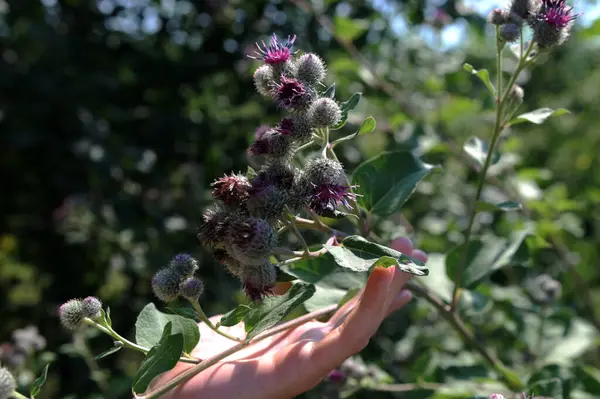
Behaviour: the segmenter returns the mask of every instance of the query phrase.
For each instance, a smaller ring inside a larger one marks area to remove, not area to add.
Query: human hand
[[[212,399],[230,398],[243,399],[283,399],[292,398],[316,386],[334,369],[349,357],[361,351],[368,343],[386,317],[412,300],[412,294],[403,288],[412,275],[401,271],[396,267],[385,268],[377,267],[372,272],[364,289],[344,305],[326,322],[312,321],[252,344],[202,372],[169,392],[164,398],[177,399],[195,398]],[[237,344],[215,333],[204,324],[200,324],[201,342],[191,355],[204,359],[210,358]],[[428,257],[421,251],[413,249],[409,239],[392,240],[391,247],[423,261]],[[181,362],[172,370],[159,377],[153,385],[159,386],[192,366]],[[221,327],[224,332],[239,338],[244,338],[244,324],[239,324],[230,328]],[[214,323],[219,321],[221,316],[215,316],[210,319]]]

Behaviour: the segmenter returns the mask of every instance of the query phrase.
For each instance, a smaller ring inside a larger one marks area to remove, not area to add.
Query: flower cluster
[[[181,296],[187,299],[196,300],[200,297],[204,289],[203,282],[193,276],[198,269],[198,264],[197,260],[188,254],[178,254],[169,262],[168,266],[160,270],[153,276],[152,283],[152,288],[155,295],[161,300],[165,302],[169,302],[174,300]]]
[[[508,10],[496,9],[489,16],[488,21],[495,25],[499,25],[500,37],[507,42],[515,42],[520,38],[522,29],[525,24],[529,25],[533,32],[533,40],[537,43],[540,48],[550,48],[564,43],[569,36],[572,28],[573,22],[580,14],[573,13],[573,7],[568,5],[566,0],[513,0]]]
[[[253,58],[265,62],[254,72],[254,83],[258,93],[272,100],[286,115],[274,126],[261,125],[255,132],[255,138],[248,150],[249,156],[260,157],[264,162],[260,170],[250,175],[235,174],[225,175],[212,183],[212,194],[216,203],[204,213],[198,236],[201,243],[210,249],[217,260],[226,267],[229,272],[240,279],[249,299],[258,300],[270,293],[276,282],[276,269],[269,259],[278,244],[277,229],[284,226],[288,218],[307,208],[321,216],[333,216],[340,205],[350,210],[355,196],[340,163],[323,155],[308,161],[304,167],[296,167],[292,161],[299,148],[307,144],[325,130],[338,124],[342,118],[341,108],[335,100],[323,94],[326,65],[319,56],[309,53],[296,57],[297,53],[292,49],[296,36],[280,41],[274,34],[268,45],[263,42]]]
[[[15,330],[12,333],[12,338],[11,342],[5,342],[0,345],[0,364],[4,364],[16,368],[22,366],[30,355],[38,351],[43,350],[46,346],[46,339],[40,334],[38,328],[35,326],[31,325],[24,328]]]

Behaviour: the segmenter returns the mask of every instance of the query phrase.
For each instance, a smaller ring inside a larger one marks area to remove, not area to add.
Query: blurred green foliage
[[[0,341],[9,341],[12,330],[32,324],[37,326],[57,356],[39,398],[58,397],[83,398],[130,397],[131,379],[142,358],[125,350],[98,362],[89,360],[109,346],[107,339],[90,332],[72,337],[57,326],[56,307],[69,298],[96,295],[111,307],[114,327],[131,337],[137,313],[152,299],[149,279],[175,252],[190,252],[200,260],[200,275],[207,283],[202,305],[209,314],[224,313],[238,303],[240,286],[200,248],[195,236],[203,208],[210,202],[209,182],[226,172],[247,169],[245,152],[258,125],[278,121],[278,110],[254,94],[252,76],[256,63],[248,58],[254,42],[271,34],[297,34],[299,48],[321,54],[329,66],[328,83],[336,82],[336,98],[343,100],[359,90],[364,97],[337,138],[357,130],[364,118],[372,115],[377,121],[376,131],[337,147],[348,172],[363,160],[387,150],[411,150],[429,164],[440,164],[444,170],[432,172],[398,213],[377,221],[385,239],[405,234],[430,254],[430,275],[422,281],[446,300],[453,289],[444,271],[445,255],[462,241],[477,175],[461,147],[472,135],[488,141],[494,121],[493,101],[482,82],[462,69],[463,62],[493,71],[494,41],[484,16],[470,11],[459,1],[266,1],[258,0],[152,1],[80,0],[0,1],[0,174],[3,185],[0,203]],[[524,200],[525,211],[481,213],[475,228],[504,238],[528,225],[537,235],[531,238],[532,261],[493,273],[485,283],[466,293],[461,308],[476,336],[506,363],[525,371],[534,366],[539,309],[522,289],[530,279],[544,271],[562,282],[563,294],[546,327],[546,363],[571,365],[579,385],[573,391],[598,394],[598,339],[600,296],[599,246],[600,242],[600,138],[597,111],[600,106],[600,20],[586,28],[578,26],[571,39],[521,78],[526,93],[522,113],[541,107],[568,108],[572,113],[550,119],[544,125],[517,124],[501,141],[499,162],[494,166],[483,198],[492,203],[507,201],[506,189]],[[414,300],[408,309],[389,318],[361,356],[377,366],[390,384],[425,382],[459,386],[490,375],[476,355],[468,351],[447,324],[424,302]],[[377,397],[438,398],[469,397],[448,389],[394,393],[376,392]],[[457,47],[441,47],[448,24],[463,26],[466,35]],[[328,395],[326,386],[305,395],[309,399]],[[44,365],[33,361],[29,367],[38,374]],[[356,397],[373,397],[374,393],[363,389]],[[541,369],[542,376],[557,374],[555,369]]]

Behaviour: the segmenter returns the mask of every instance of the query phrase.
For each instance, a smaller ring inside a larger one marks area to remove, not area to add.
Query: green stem
[[[496,27],[497,39],[497,76],[496,101],[497,105],[496,112],[496,117],[493,135],[488,150],[484,165],[481,171],[478,183],[477,190],[474,202],[476,204],[480,199],[486,180],[486,176],[492,161],[495,147],[504,128],[503,117],[504,107],[512,89],[521,71],[529,64],[527,58],[532,50],[534,45],[532,41],[524,55],[519,61],[515,71],[511,77],[506,88],[503,93],[502,86],[502,52],[505,44],[499,39],[499,27]],[[477,214],[477,211],[474,205],[469,218],[468,226],[465,233],[465,238],[458,268],[455,277],[455,284],[450,311],[455,312],[462,293],[461,282],[467,258],[468,250],[475,219]]]
[[[336,237],[340,237],[344,238],[350,235],[349,234],[332,228],[322,222],[317,215],[313,211],[309,211],[314,220],[310,220],[298,217],[295,218],[295,224],[297,228],[301,228],[319,231],[329,234],[335,235]]]
[[[224,337],[237,342],[243,342],[244,340],[230,335],[222,331],[215,326],[205,314],[197,300],[188,299],[197,313],[199,318],[203,322],[212,330],[216,333]]]
[[[538,330],[538,340],[536,344],[535,354],[536,360],[536,364],[543,356],[543,342],[545,329],[546,321],[548,315],[548,311],[547,306],[543,305],[541,310],[540,317],[540,324]]]
[[[411,281],[407,283],[406,287],[417,296],[421,297],[438,309],[441,316],[449,322],[462,338],[465,343],[479,353],[493,369],[501,375],[503,381],[513,390],[519,391],[525,388],[525,384],[520,379],[517,374],[504,365],[501,361],[488,352],[484,346],[478,342],[464,324],[457,313],[451,311],[451,307],[445,303],[426,288],[421,286]]]
[[[211,358],[207,359],[201,363],[183,372],[156,390],[147,395],[139,395],[134,393],[135,399],[155,399],[160,397],[178,385],[185,382],[201,372],[233,354],[243,349],[252,343],[258,342],[272,336],[284,331],[301,325],[311,320],[317,319],[330,313],[337,309],[337,305],[332,305],[322,309],[297,318],[268,330],[249,340],[244,341],[221,353]]]
[[[298,239],[303,249],[306,254],[310,253],[310,249],[306,241],[299,230],[298,229],[296,225],[296,218],[291,212],[287,206],[286,205],[286,210],[288,214],[287,217],[287,223],[290,229],[293,233]]]
[[[13,391],[10,397],[12,398],[21,399],[30,399],[27,396],[23,395],[16,391]]]
[[[124,347],[141,352],[141,353],[146,354],[148,353],[150,349],[139,345],[132,342],[128,340],[120,335],[110,327],[101,324],[89,318],[85,318],[84,323],[93,327],[94,327],[113,338],[115,341],[119,341]],[[180,361],[187,363],[197,364],[200,361],[197,359],[192,359],[184,357],[180,357]]]
[[[316,143],[314,142],[316,141],[312,140],[307,143],[299,147],[295,150],[295,153],[298,153],[310,147]]]

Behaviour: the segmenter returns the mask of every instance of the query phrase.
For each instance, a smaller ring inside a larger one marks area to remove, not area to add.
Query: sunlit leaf
[[[346,124],[348,117],[349,111],[353,110],[358,104],[362,95],[360,92],[356,92],[351,96],[349,100],[340,103],[340,107],[342,112],[342,116],[340,121],[334,126],[329,129],[331,130],[337,130],[341,128]]]
[[[30,396],[33,398],[38,395],[42,387],[45,383],[47,379],[48,370],[50,365],[51,364],[47,364],[44,368],[40,376],[34,380],[30,388]]]
[[[489,151],[489,147],[487,143],[476,137],[471,137],[466,142],[463,147],[464,150],[471,159],[481,168],[483,168]],[[500,160],[500,154],[498,151],[494,151],[491,162],[491,166],[495,164]]]
[[[561,108],[554,110],[550,108],[540,108],[533,111],[519,115],[507,123],[507,126],[510,126],[526,122],[529,122],[540,125],[552,116],[559,116],[564,115],[570,113],[567,109]]]
[[[462,277],[460,285],[467,288],[473,288],[482,280],[493,272],[513,263],[520,263],[525,262],[528,255],[527,246],[525,239],[530,234],[530,230],[523,230],[513,233],[511,239],[507,239],[499,237],[475,238],[470,240],[462,271]],[[464,243],[451,251],[446,258],[446,270],[447,276],[456,284],[457,274],[463,258]],[[520,250],[523,246],[524,250]]]
[[[238,306],[225,314],[221,318],[219,323],[221,326],[228,327],[236,325],[242,321],[243,319],[251,309],[251,307],[244,305],[238,305]]]
[[[462,66],[464,70],[472,74],[477,76],[485,85],[493,96],[496,96],[496,89],[490,80],[489,73],[487,69],[478,70],[474,69],[472,65],[466,63]]]
[[[294,310],[312,296],[315,292],[315,287],[311,284],[300,282],[296,282],[292,286],[284,295],[275,297],[266,297],[261,304],[251,309],[247,314],[244,319],[245,326],[247,334],[247,338],[251,338],[268,329],[274,326],[290,314]]]
[[[477,201],[476,206],[476,210],[479,212],[483,212],[506,211],[514,211],[522,209],[522,205],[516,202],[511,201],[503,202],[497,204],[493,204],[483,201]]]
[[[140,366],[132,382],[132,388],[134,392],[139,393],[144,392],[155,377],[163,373],[172,369],[178,362],[183,350],[184,342],[184,336],[180,333],[172,334],[171,329],[172,323],[168,322],[164,327],[164,330],[158,343],[150,349],[145,359]]]
[[[187,353],[191,353],[197,344],[200,338],[199,328],[194,320],[177,315],[160,312],[153,303],[148,303],[140,313],[136,321],[136,342],[141,345],[150,348],[157,344],[161,338],[165,327],[168,323],[172,323],[172,329],[174,333],[181,333],[184,340],[184,348]]]

